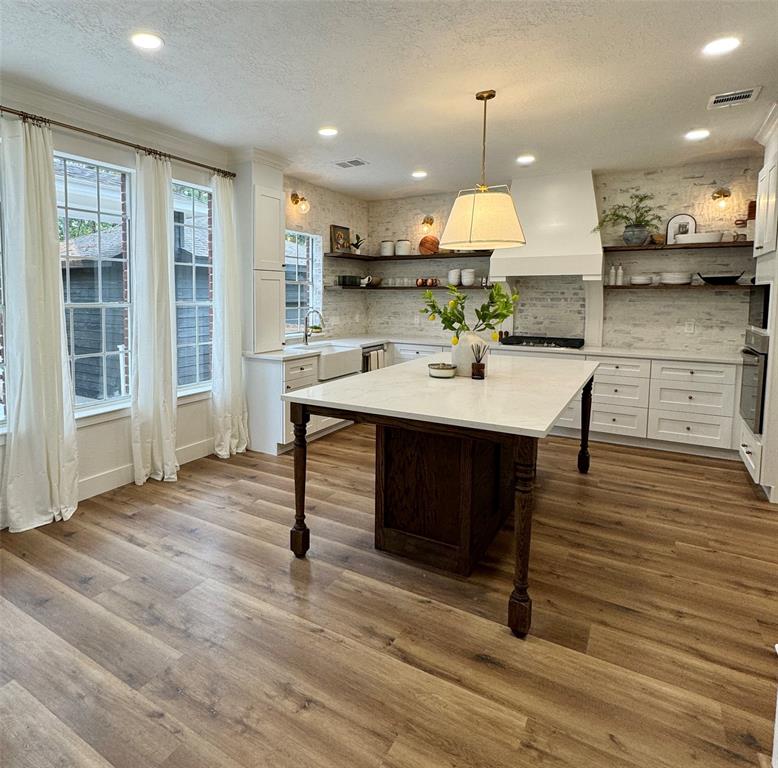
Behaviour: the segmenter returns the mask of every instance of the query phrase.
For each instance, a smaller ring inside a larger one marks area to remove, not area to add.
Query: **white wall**
[[[11,81],[3,81],[3,103],[12,107],[59,120],[220,167],[229,169],[229,154],[225,149],[130,118],[65,99],[57,95],[26,89]],[[84,499],[127,483],[133,480],[129,408],[79,419],[77,421],[79,461],[79,498]],[[177,452],[180,464],[213,453],[213,434],[210,412],[210,393],[179,397],[178,413]],[[134,150],[93,138],[53,128],[55,151],[132,169],[135,164]],[[173,163],[173,176],[180,181],[208,185],[210,173],[185,164]],[[3,457],[4,446],[0,445],[0,462]]]

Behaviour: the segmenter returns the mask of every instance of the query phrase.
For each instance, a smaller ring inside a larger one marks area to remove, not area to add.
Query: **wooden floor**
[[[778,509],[759,499],[740,464],[594,443],[590,475],[575,472],[576,444],[562,439],[542,440],[530,586],[535,606],[531,637],[518,641],[504,625],[511,573],[509,531],[501,532],[484,562],[468,580],[437,573],[373,551],[373,433],[369,427],[355,427],[311,444],[308,488],[312,545],[308,561],[296,561],[287,549],[292,505],[292,458],[250,454],[225,462],[210,457],[183,466],[179,483],[125,487],[83,503],[72,521],[0,538],[2,562],[0,698],[0,761],[5,768],[62,766],[143,768],[334,767],[432,768],[476,766],[487,768],[658,768],[768,766],[775,698],[775,655],[770,644],[778,640]]]

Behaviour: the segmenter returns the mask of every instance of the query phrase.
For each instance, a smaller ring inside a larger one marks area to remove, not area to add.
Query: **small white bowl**
[[[718,232],[713,232],[686,234],[677,234],[674,241],[678,244],[700,244],[721,242],[724,234],[723,230]]]

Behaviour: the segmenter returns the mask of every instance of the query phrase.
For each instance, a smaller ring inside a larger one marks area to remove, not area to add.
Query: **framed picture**
[[[349,252],[351,248],[350,237],[350,232],[349,228],[335,225],[331,225],[330,229],[331,243],[331,252]]]

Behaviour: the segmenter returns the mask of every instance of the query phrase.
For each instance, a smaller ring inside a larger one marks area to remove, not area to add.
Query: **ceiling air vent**
[[[347,168],[363,166],[368,164],[367,161],[357,158],[351,160],[336,162],[335,165],[342,168]]]
[[[746,89],[715,95],[710,98],[707,107],[708,110],[733,106],[749,102],[755,101],[758,97],[761,90],[761,86],[753,88]]]

